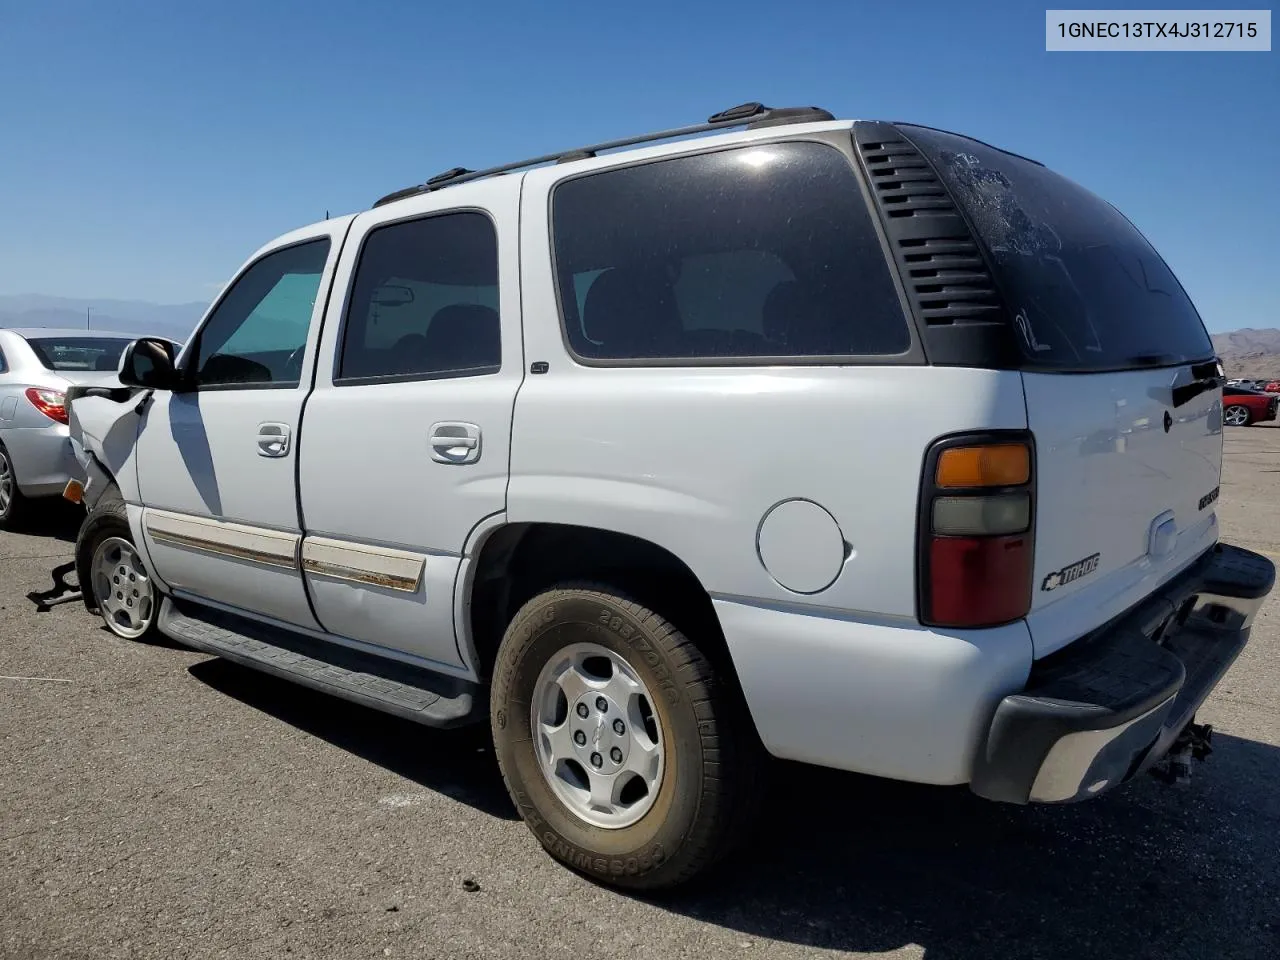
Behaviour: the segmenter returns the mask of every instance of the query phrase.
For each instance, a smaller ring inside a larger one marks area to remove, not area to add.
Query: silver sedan
[[[76,467],[68,436],[65,390],[72,384],[118,386],[116,375],[122,351],[136,337],[123,333],[31,328],[27,329],[0,329],[0,529],[22,523],[41,499],[60,495]]]

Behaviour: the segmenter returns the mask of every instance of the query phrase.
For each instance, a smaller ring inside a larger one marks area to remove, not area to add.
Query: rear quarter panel
[[[664,547],[688,564],[712,596],[826,608],[915,623],[916,520],[920,473],[926,448],[937,437],[958,431],[1026,427],[1021,376],[1015,372],[910,365],[822,366],[594,367],[575,362],[563,342],[547,238],[549,234],[548,196],[555,169],[527,174],[522,211],[522,279],[526,362],[549,364],[545,374],[526,377],[515,407],[508,520],[575,524],[634,535]],[[791,498],[816,502],[833,517],[846,544],[846,556],[829,587],[801,594],[778,583],[762,565],[756,535],[769,509]]]

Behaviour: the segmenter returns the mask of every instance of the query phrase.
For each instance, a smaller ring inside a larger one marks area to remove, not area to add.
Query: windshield
[[[26,340],[42,365],[52,371],[80,371],[117,372],[120,357],[129,340],[117,338],[67,337],[39,337]]]
[[[1030,365],[1060,370],[1096,371],[1179,364],[1213,357],[1213,348],[1197,311],[1172,272],[1140,232],[1113,206],[1073,182],[1032,161],[996,149],[969,138],[905,124],[902,129],[932,163],[988,250],[997,279],[1015,317],[1019,342]]]

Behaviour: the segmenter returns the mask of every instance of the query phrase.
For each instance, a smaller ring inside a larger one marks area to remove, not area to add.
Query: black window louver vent
[[[854,136],[908,294],[917,316],[928,327],[968,324],[1004,324],[1004,314],[999,294],[970,230],[925,157],[889,123],[857,123]]]

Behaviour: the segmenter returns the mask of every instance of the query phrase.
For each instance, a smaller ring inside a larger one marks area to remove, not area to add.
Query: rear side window
[[[1070,180],[1035,163],[962,136],[906,125],[900,128],[930,160],[989,252],[996,278],[1015,318],[1019,343],[1031,365],[1053,369],[1087,371],[1179,364],[1213,357],[1212,344],[1196,309],[1164,261],[1136,228],[1110,204]]]
[[[117,338],[61,337],[35,337],[27,339],[28,344],[39,361],[46,369],[65,372],[79,371],[88,372],[115,372],[118,368],[120,357],[129,340]]]
[[[790,142],[756,145],[612,170],[565,181],[555,189],[552,202],[553,234],[558,286],[567,339],[574,353],[585,360],[711,361],[736,358],[809,358],[900,355],[911,348],[910,333],[878,239],[849,161],[836,149],[816,142]]]
[[[389,379],[419,379],[478,375],[497,372],[501,365],[497,240],[493,224],[485,214],[467,211],[397,223],[374,229],[367,237],[357,265],[350,298],[337,380],[350,382]]]

